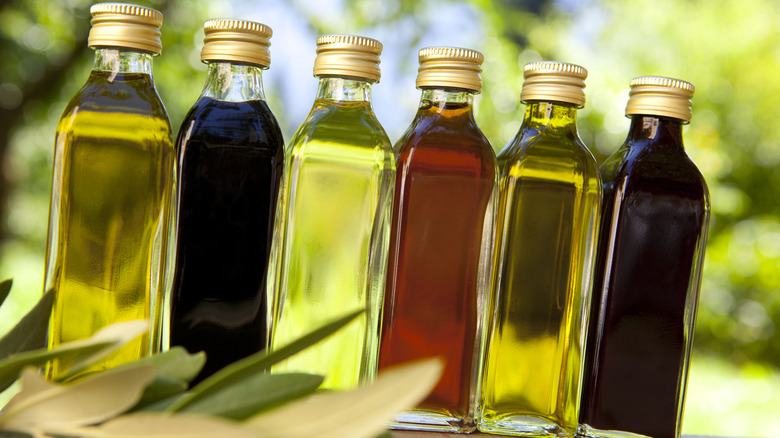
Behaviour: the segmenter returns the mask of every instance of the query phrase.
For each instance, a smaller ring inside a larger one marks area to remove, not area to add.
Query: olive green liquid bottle
[[[324,389],[353,389],[359,382],[372,379],[376,371],[379,342],[379,321],[383,297],[395,171],[395,166],[390,141],[371,108],[371,84],[379,80],[378,56],[382,45],[373,39],[341,35],[328,35],[319,37],[314,73],[320,80],[317,97],[309,115],[294,135],[286,152],[276,223],[268,291],[274,291],[270,344],[273,351],[325,323],[355,309],[366,308],[365,313],[336,334],[276,366],[273,371],[308,372],[325,375]]]
[[[57,128],[55,150],[44,288],[55,292],[55,300],[48,333],[48,347],[53,348],[63,343],[88,337],[113,322],[140,319],[150,320],[150,332],[134,340],[105,359],[73,377],[109,368],[147,356],[159,348],[157,321],[165,286],[166,259],[169,253],[172,188],[175,176],[172,140],[168,117],[154,87],[152,76],[152,56],[160,52],[159,29],[163,15],[153,9],[121,4],[97,4],[90,9],[93,17],[89,44],[96,49],[95,62],[87,82],[68,104]],[[59,379],[65,375],[72,363],[66,360],[55,360],[47,366],[48,378]]]
[[[526,65],[522,99],[527,104],[524,121],[515,139],[499,153],[499,201],[496,229],[494,289],[492,293],[478,427],[485,432],[530,436],[574,435],[577,430],[586,323],[583,318],[588,311],[601,193],[601,182],[595,160],[577,135],[576,112],[585,102],[583,89],[587,70],[576,65],[553,62],[537,62]]]

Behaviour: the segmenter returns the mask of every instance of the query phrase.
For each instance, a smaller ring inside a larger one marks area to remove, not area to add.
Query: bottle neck
[[[576,134],[577,130],[576,122],[577,112],[577,106],[573,104],[559,102],[541,101],[529,101],[527,104],[523,123],[523,127],[536,129],[541,131],[568,132]]]
[[[431,88],[423,88],[419,109],[435,110],[436,109],[440,110],[458,108],[467,108],[469,112],[473,109],[474,92],[469,90],[459,89]]]
[[[110,72],[112,77],[120,73],[140,73],[152,76],[152,62],[153,56],[150,52],[135,51],[131,51],[127,49],[107,47],[97,48],[95,54],[95,58],[92,69],[94,71],[99,71]]]
[[[265,100],[262,79],[262,68],[254,65],[233,64],[229,62],[209,62],[208,67],[208,74],[202,96],[224,101],[239,102],[253,100]]]
[[[631,124],[629,130],[628,138],[631,143],[648,145],[657,144],[662,144],[669,147],[676,147],[683,148],[683,138],[682,133],[683,121],[675,118],[649,115],[631,115]]]
[[[351,102],[371,102],[371,82],[365,80],[341,78],[337,77],[320,77],[316,100]]]

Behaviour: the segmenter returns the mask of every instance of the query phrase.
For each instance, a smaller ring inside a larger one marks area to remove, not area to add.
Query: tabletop
[[[463,434],[455,434],[435,432],[427,432],[405,431],[391,431],[394,438],[442,438],[465,437],[474,438],[481,437],[495,437],[499,435],[491,435],[480,433],[473,433],[465,435]]]
[[[463,434],[455,434],[435,432],[425,432],[403,431],[391,431],[392,436],[395,438],[462,438],[466,437],[471,438],[477,438],[481,437],[486,438],[503,436],[505,435],[494,435],[479,433],[474,433],[465,435]],[[683,435],[683,438],[717,438],[712,436],[690,435]],[[717,437],[720,438],[726,438],[724,437]]]

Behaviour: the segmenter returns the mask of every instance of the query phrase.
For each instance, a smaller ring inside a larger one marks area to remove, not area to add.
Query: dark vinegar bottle
[[[270,63],[268,47],[272,29],[258,23],[235,20],[211,20],[206,22],[202,60],[209,64],[206,84],[201,96],[185,118],[177,139],[180,171],[177,250],[170,310],[170,345],[182,345],[191,352],[206,351],[207,362],[196,382],[235,361],[265,348],[267,341],[267,314],[266,279],[274,216],[283,162],[283,140],[279,126],[264,99],[261,73]]]
[[[420,66],[416,84],[422,91],[420,107],[407,133],[396,145],[396,183],[380,352],[380,369],[407,361],[433,356],[443,357],[446,361],[445,373],[432,392],[416,409],[397,415],[392,424],[393,428],[469,432],[475,429],[475,403],[481,347],[482,313],[487,292],[490,266],[494,198],[497,188],[497,162],[491,146],[477,125],[473,113],[473,95],[481,90],[480,66],[484,57],[478,52],[464,48],[423,48],[419,54]]]
[[[585,378],[581,401],[580,434],[593,437],[650,436],[657,438],[680,437],[686,385],[710,207],[707,186],[701,174],[683,148],[682,126],[690,120],[693,85],[687,82],[661,77],[639,77],[631,81],[631,91],[626,113],[632,120],[627,140],[601,167],[604,184],[604,219],[600,237],[593,302],[586,353]]]

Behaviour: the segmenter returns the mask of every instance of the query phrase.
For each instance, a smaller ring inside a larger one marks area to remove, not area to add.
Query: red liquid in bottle
[[[438,356],[446,359],[446,368],[438,384],[417,409],[469,422],[473,431],[473,418],[469,418],[472,402],[472,373],[478,357],[478,328],[483,290],[480,265],[486,216],[490,219],[496,172],[496,158],[488,142],[475,123],[470,103],[435,102],[425,101],[426,96],[411,128],[399,143],[396,184],[380,354],[380,369],[393,365],[425,357]]]

